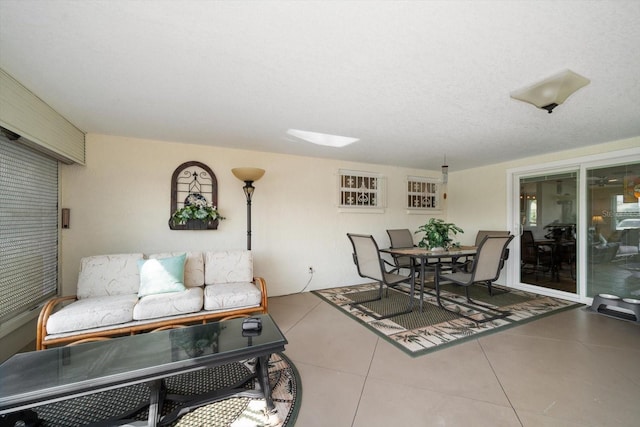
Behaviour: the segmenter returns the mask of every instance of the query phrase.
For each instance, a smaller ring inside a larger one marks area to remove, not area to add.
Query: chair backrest
[[[414,246],[413,236],[409,229],[388,229],[387,231],[390,241],[390,248],[409,248]],[[395,255],[397,256],[392,256],[395,264],[398,267],[407,267],[411,265],[411,261],[410,257],[406,256],[399,256]]]
[[[479,230],[476,236],[475,243],[476,247],[480,245],[485,236],[490,235],[503,236],[507,236],[511,233],[507,230]]]
[[[502,236],[486,235],[478,246],[477,254],[475,255],[472,270],[472,282],[493,281],[499,277],[500,271],[503,266],[503,259],[505,251],[509,243],[515,237],[512,235]]]
[[[391,248],[406,248],[413,247],[414,245],[413,237],[409,229],[388,229],[387,232],[388,233],[391,245],[390,244]]]
[[[373,236],[347,233],[347,235],[353,247],[353,260],[357,267],[358,273],[361,277],[364,277],[379,281],[383,281],[383,269],[378,246]]]

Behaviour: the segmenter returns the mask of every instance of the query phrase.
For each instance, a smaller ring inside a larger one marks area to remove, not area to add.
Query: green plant
[[[465,233],[464,231],[453,223],[447,223],[441,219],[431,218],[427,223],[419,227],[415,234],[422,232],[426,233],[425,234],[419,244],[420,247],[426,247],[427,249],[431,249],[440,247],[447,249],[452,246],[451,244],[452,240],[449,236],[449,234]]]
[[[188,220],[199,220],[206,223],[206,222],[213,221],[217,219],[222,220],[226,218],[220,215],[216,207],[212,205],[198,195],[193,194],[187,197],[184,207],[179,209],[173,213],[170,219],[173,225],[181,225],[186,224]]]

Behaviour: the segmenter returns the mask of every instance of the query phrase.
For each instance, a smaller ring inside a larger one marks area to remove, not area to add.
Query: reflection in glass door
[[[576,256],[578,171],[571,171],[541,176],[521,177],[519,181],[520,189],[520,282],[571,293],[577,293],[576,278]]]
[[[586,286],[587,298],[602,293],[611,294],[626,298],[640,298],[640,180],[640,163],[627,164],[587,169],[587,219],[589,228],[587,233]]]

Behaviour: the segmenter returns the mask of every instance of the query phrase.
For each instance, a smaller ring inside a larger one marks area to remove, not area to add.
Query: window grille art
[[[344,207],[380,207],[382,204],[382,178],[374,174],[350,171],[340,171],[340,205]]]
[[[439,209],[439,184],[437,180],[433,179],[418,177],[408,177],[407,186],[407,209]]]

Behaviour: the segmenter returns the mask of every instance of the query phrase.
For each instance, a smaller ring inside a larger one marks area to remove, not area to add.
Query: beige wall
[[[75,293],[80,258],[88,255],[134,252],[149,253],[170,250],[215,250],[246,248],[246,202],[242,188],[243,184],[232,175],[231,168],[242,166],[260,167],[266,170],[265,176],[254,184],[256,188],[252,205],[252,246],[255,262],[255,274],[265,278],[271,296],[300,292],[309,281],[308,267],[312,265],[316,272],[307,290],[361,282],[351,258],[351,249],[346,232],[373,233],[381,246],[388,246],[386,228],[408,228],[413,230],[427,221],[428,215],[408,215],[404,205],[406,175],[439,176],[439,171],[427,171],[230,149],[88,134],[86,165],[61,166],[62,207],[71,208],[71,228],[61,231],[62,289],[64,295]],[[168,228],[171,174],[181,163],[192,160],[203,162],[213,170],[218,180],[218,207],[226,218],[215,231],[173,231]],[[377,172],[387,176],[388,199],[385,213],[347,213],[338,211],[336,172],[341,168]]]
[[[74,294],[80,258],[89,255],[140,251],[243,249],[246,244],[246,204],[241,183],[231,173],[232,167],[251,166],[264,168],[267,172],[255,185],[252,222],[256,274],[265,277],[272,296],[300,292],[309,280],[308,267],[313,266],[316,271],[308,290],[362,282],[351,260],[351,251],[346,232],[372,233],[383,247],[388,245],[386,228],[407,228],[414,230],[427,221],[430,215],[410,215],[403,209],[406,175],[439,176],[439,171],[425,171],[394,167],[184,144],[87,134],[87,166],[62,166],[62,207],[71,208],[71,228],[62,232],[62,272],[63,294]],[[478,229],[504,229],[506,225],[506,171],[511,168],[595,154],[640,146],[640,137],[591,147],[463,171],[455,171],[455,165],[451,164],[446,209],[441,215],[466,230],[458,239],[465,244],[472,243]],[[219,209],[227,218],[216,231],[173,231],[168,228],[171,174],[178,165],[189,160],[201,161],[211,167],[219,181]],[[336,171],[341,168],[378,172],[387,176],[387,209],[382,213],[340,213],[336,204]]]
[[[253,207],[253,245],[256,273],[266,278],[271,296],[299,292],[309,281],[308,267],[313,266],[316,271],[308,290],[363,282],[356,273],[346,232],[373,233],[382,247],[387,245],[386,228],[407,228],[414,230],[429,219],[429,215],[408,215],[403,207],[405,175],[439,176],[439,171],[428,171],[200,146],[88,134],[86,165],[61,166],[61,206],[71,208],[71,229],[61,230],[61,260],[62,294],[74,294],[80,258],[89,255],[138,251],[193,250],[244,248],[246,244],[246,205],[241,183],[230,173],[231,167],[254,166],[266,169],[267,173],[256,185]],[[472,243],[478,229],[504,229],[507,223],[506,200],[506,174],[508,169],[631,148],[640,148],[640,137],[630,139],[458,172],[451,163],[445,214],[448,220],[456,223],[466,231],[458,239],[464,244]],[[202,161],[213,169],[219,184],[219,207],[227,218],[216,231],[173,231],[168,228],[171,174],[181,163],[192,160]],[[384,214],[339,213],[336,204],[336,172],[340,168],[378,172],[387,176],[388,206]],[[35,326],[32,322],[2,339],[1,361],[35,338]]]

